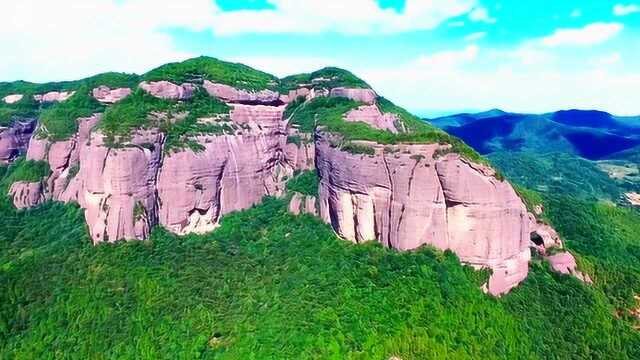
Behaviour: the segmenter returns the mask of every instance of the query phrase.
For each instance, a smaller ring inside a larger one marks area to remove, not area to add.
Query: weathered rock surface
[[[579,271],[578,270],[576,261],[572,254],[568,252],[562,252],[546,257],[550,264],[553,270],[558,272],[562,274],[569,275],[573,276],[586,283],[591,284],[592,282],[591,278],[587,275]]]
[[[306,214],[314,215],[314,216],[318,215],[319,211],[317,207],[317,199],[315,196],[305,195],[295,192],[291,198],[289,204],[289,212],[295,215]]]
[[[526,208],[510,185],[495,178],[490,168],[468,162],[455,153],[434,160],[434,154],[444,148],[439,144],[382,146],[377,144],[367,144],[375,150],[375,156],[348,153],[333,147],[331,136],[319,131],[316,135],[316,158],[320,179],[320,201],[321,217],[333,226],[339,235],[354,242],[377,240],[386,246],[401,250],[411,250],[427,244],[443,249],[453,250],[463,262],[479,267],[490,267],[494,273],[488,285],[491,294],[503,294],[525,278],[528,271],[530,231]]]
[[[23,99],[24,95],[20,94],[11,94],[4,97],[3,97],[2,101],[8,104],[12,104],[17,102]]]
[[[177,85],[168,81],[158,81],[154,82],[143,82],[139,84],[139,87],[151,95],[159,98],[177,100],[185,100],[191,98],[195,92],[196,88],[193,84],[187,83],[181,85]]]
[[[66,100],[72,96],[76,91],[64,91],[60,92],[56,91],[52,91],[44,94],[35,95],[33,96],[35,100],[42,103],[53,102],[62,102]]]
[[[9,195],[13,200],[15,207],[19,209],[24,209],[33,207],[38,205],[45,201],[42,182],[26,182],[20,181],[12,184],[9,191]]]
[[[383,114],[376,105],[366,105],[350,111],[345,115],[345,120],[351,122],[363,122],[377,129],[386,130],[394,133],[398,133],[398,129],[396,127],[396,123],[398,123],[398,116],[394,114],[388,113]]]
[[[171,231],[179,234],[207,232],[215,228],[221,215],[237,210],[248,208],[260,202],[265,195],[281,195],[284,189],[284,178],[291,176],[294,170],[287,161],[283,146],[285,130],[282,118],[284,107],[234,105],[231,115],[232,122],[239,125],[244,129],[243,133],[235,135],[199,136],[197,141],[204,146],[205,150],[195,153],[190,150],[175,153],[165,159],[158,178],[158,194],[160,206],[160,223]]]
[[[233,88],[234,87],[205,80],[203,86],[210,95],[229,103],[254,104],[279,105],[280,101],[280,93],[269,90],[251,91]]]
[[[24,119],[15,121],[10,127],[0,127],[0,164],[7,164],[23,153],[25,153],[30,139],[35,129],[36,123],[35,119]]]
[[[131,94],[132,90],[128,88],[121,88],[111,89],[106,86],[100,86],[92,90],[92,94],[95,99],[102,103],[111,104],[115,103],[121,100]]]
[[[350,88],[339,87],[331,89],[330,94],[331,97],[344,97],[356,101],[362,102],[366,104],[374,104],[377,98],[377,94],[372,89]]]

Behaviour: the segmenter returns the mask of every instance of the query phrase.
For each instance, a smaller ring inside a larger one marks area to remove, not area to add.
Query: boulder
[[[100,86],[93,89],[92,94],[95,99],[102,103],[111,104],[115,103],[121,100],[129,95],[133,91],[128,88],[121,88],[111,89],[106,86]]]
[[[139,87],[151,95],[162,99],[181,100],[187,100],[193,96],[196,88],[193,84],[185,83],[181,85],[177,85],[168,81],[156,81],[154,82],[143,82],[139,84]]]
[[[588,275],[581,272],[577,269],[577,265],[576,261],[574,257],[571,253],[567,252],[562,252],[546,257],[553,270],[559,273],[573,276],[582,281],[591,285],[592,281]]]

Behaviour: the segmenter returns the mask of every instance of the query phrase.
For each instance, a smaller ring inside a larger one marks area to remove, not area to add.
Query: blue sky
[[[378,92],[417,113],[428,115],[460,111],[496,108],[525,112],[544,112],[567,108],[600,109],[623,115],[640,114],[640,1],[576,0],[549,1],[481,0],[187,0],[180,1],[130,0],[24,0],[0,5],[0,43],[4,52],[0,65],[0,80],[47,81],[80,78],[97,72],[114,70],[140,73],[160,64],[203,54],[245,63],[280,76],[335,65],[351,70],[371,83]]]

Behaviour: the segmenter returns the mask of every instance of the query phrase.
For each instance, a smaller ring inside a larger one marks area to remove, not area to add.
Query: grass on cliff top
[[[357,88],[363,88],[370,89],[370,85],[347,70],[333,67],[327,67],[311,73],[298,74],[285,77],[281,79],[281,88],[284,93],[298,88],[302,85],[312,85],[316,87],[329,89],[338,87]]]
[[[357,140],[373,141],[380,144],[419,143],[433,143],[448,144],[452,146],[451,152],[455,152],[472,161],[486,164],[488,162],[471,148],[459,139],[450,135],[443,131],[424,122],[401,108],[394,105],[383,97],[378,100],[381,111],[397,114],[407,131],[396,134],[383,130],[376,129],[363,122],[348,122],[343,119],[345,114],[363,104],[349,99],[338,97],[317,97],[306,103],[295,102],[291,104],[295,109],[288,112],[292,117],[291,122],[299,126],[300,131],[312,133],[317,126],[324,126],[327,131],[341,135],[346,142]]]
[[[11,125],[16,119],[33,118],[37,117],[40,109],[40,104],[35,101],[32,96],[28,95],[14,104],[7,104],[0,100],[0,126],[7,127]]]
[[[254,90],[272,89],[276,88],[279,82],[277,78],[271,75],[257,70],[243,64],[226,62],[210,57],[202,56],[181,62],[171,63],[163,65],[143,75],[143,79],[147,81],[154,81],[165,80],[180,84],[186,82],[199,82],[203,80],[207,80],[232,86],[239,89]]]
[[[98,86],[103,85],[113,88],[126,87],[135,88],[139,82],[140,77],[136,74],[132,74],[112,72],[106,72],[82,79],[78,80],[57,82],[41,83],[35,83],[23,81],[5,82],[0,82],[0,98],[10,94],[43,94],[52,91],[67,91],[76,90],[84,85],[92,89]]]
[[[287,182],[286,186],[288,191],[302,193],[300,194],[318,197],[319,178],[315,170],[310,170],[297,173],[294,177]]]
[[[96,113],[104,111],[105,106],[96,100],[91,94],[91,88],[84,86],[77,90],[75,94],[65,101],[54,104],[42,112],[39,120],[40,124],[38,131],[37,136],[55,141],[60,141],[68,139],[78,131],[78,124],[77,119],[83,117],[89,117]]]
[[[456,255],[425,249],[401,254],[372,244],[356,245],[337,239],[330,227],[311,217],[289,215],[284,200],[269,199],[256,208],[224,216],[219,229],[209,235],[178,237],[156,228],[149,241],[91,247],[82,211],[72,206],[50,203],[24,213],[13,210],[4,198],[0,199],[0,307],[0,358],[124,358],[157,359],[195,358],[210,359],[390,359],[393,355],[403,359],[554,358],[605,358],[632,359],[640,357],[640,337],[627,323],[612,316],[612,310],[600,288],[586,286],[571,277],[552,274],[543,263],[533,263],[528,281],[505,297],[497,299],[484,295],[478,286],[487,276],[460,265]]]
[[[3,171],[9,174],[1,180],[7,189],[9,186],[15,182],[21,181],[30,182],[36,182],[41,181],[44,177],[48,176],[51,172],[48,162],[42,161],[27,160],[23,157],[20,157],[9,167]]]
[[[229,113],[230,109],[228,105],[200,90],[190,99],[186,101],[177,101],[157,98],[140,89],[138,89],[121,101],[108,108],[98,126],[106,135],[109,143],[115,144],[117,138],[127,139],[134,130],[147,128],[157,127],[166,135],[165,144],[165,150],[170,151],[188,147],[198,151],[201,147],[189,138],[201,134],[214,134],[231,131],[227,126],[212,124],[201,124],[197,122],[199,118]],[[153,113],[162,113],[167,118],[163,121],[154,121],[149,115]],[[174,121],[174,117],[183,113],[189,113],[183,120]]]

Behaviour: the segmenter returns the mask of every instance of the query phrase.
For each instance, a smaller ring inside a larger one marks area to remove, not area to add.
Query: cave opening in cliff
[[[535,245],[539,246],[543,246],[544,244],[544,242],[541,236],[536,232],[532,232],[530,235],[530,239]]]

